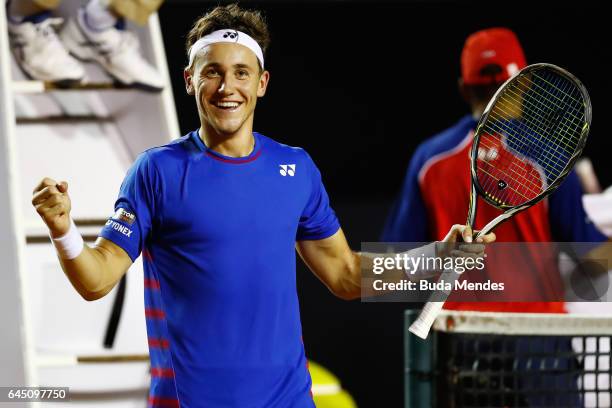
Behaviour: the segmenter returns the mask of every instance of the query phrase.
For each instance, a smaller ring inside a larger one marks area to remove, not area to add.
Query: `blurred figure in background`
[[[442,239],[451,224],[467,216],[470,196],[470,151],[476,126],[489,101],[501,84],[526,65],[526,59],[517,37],[511,30],[504,28],[491,28],[474,33],[467,38],[461,56],[461,76],[458,89],[472,111],[451,127],[428,139],[419,146],[411,159],[401,192],[388,217],[382,236],[384,242],[419,242]],[[503,312],[534,312],[565,313],[564,301],[513,301],[522,299],[563,300],[564,288],[556,262],[545,263],[544,259],[556,259],[545,256],[526,248],[526,252],[515,254],[508,249],[488,254],[486,263],[488,276],[494,281],[506,281],[504,294],[488,293],[469,302],[463,297],[460,301],[446,302],[445,309]],[[546,199],[512,218],[495,229],[498,242],[602,242],[607,239],[588,219],[582,204],[583,191],[576,173],[572,172],[556,191]],[[540,387],[554,389],[557,380],[554,374],[528,372],[531,366],[519,356],[514,363],[514,368],[525,372],[517,389],[524,390],[536,387],[536,377]],[[501,212],[479,197],[475,229],[481,228]],[[543,395],[525,394],[520,397],[531,406],[555,406],[558,402],[554,392]],[[581,406],[575,378],[564,377],[562,388],[577,391],[564,397],[566,406]],[[571,343],[556,340],[552,335],[550,340],[529,346],[548,350],[552,349],[571,353]],[[518,337],[513,347],[518,356],[530,345],[524,338]],[[559,358],[559,368],[569,370],[575,368],[575,358]],[[531,265],[516,268],[516,262],[526,261]],[[502,296],[511,301],[499,301]],[[517,276],[524,268],[523,275]],[[518,385],[505,385],[513,388]]]
[[[593,165],[591,161],[588,157],[583,157],[577,161],[575,168],[577,174],[581,184],[583,190],[585,194],[598,194],[602,192],[602,189],[597,176],[594,170]]]
[[[470,151],[476,125],[487,104],[500,85],[527,64],[524,53],[515,33],[506,28],[491,28],[474,33],[467,38],[461,56],[461,77],[459,81],[459,91],[470,107],[471,113],[461,118],[455,125],[428,139],[419,146],[411,159],[401,192],[387,220],[381,240],[389,242],[420,242],[442,239],[451,224],[467,216],[470,193]],[[556,191],[548,198],[500,225],[495,231],[499,242],[603,242],[607,238],[589,221],[582,204],[582,190],[576,173],[572,172]],[[447,302],[446,308],[468,310],[520,312],[565,312],[564,302]],[[516,286],[506,293],[542,293],[542,298],[558,298],[557,293],[563,293],[563,284],[548,267],[548,273],[516,281]],[[495,256],[487,258],[487,271],[491,277],[506,277],[514,271],[512,255]],[[479,197],[476,227],[481,227],[501,213]],[[534,268],[536,273],[547,268]]]
[[[62,85],[68,85],[82,81],[85,76],[85,71],[80,61],[96,61],[118,83],[124,86],[130,86],[152,91],[160,91],[164,85],[161,77],[152,65],[142,57],[138,40],[134,34],[126,30],[125,18],[144,26],[149,16],[157,10],[164,0],[90,0],[76,11],[58,35],[56,29],[63,24],[63,19],[52,17],[52,12],[59,4],[61,0],[8,0],[6,4],[8,20],[8,28],[12,49],[19,66],[26,75],[33,79],[52,82]]]

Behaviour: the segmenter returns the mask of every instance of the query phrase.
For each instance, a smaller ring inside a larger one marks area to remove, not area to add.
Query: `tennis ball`
[[[346,391],[342,390],[340,381],[328,370],[316,363],[309,361],[309,369],[312,380],[312,391],[315,404],[318,408],[356,408],[356,404],[350,395]]]

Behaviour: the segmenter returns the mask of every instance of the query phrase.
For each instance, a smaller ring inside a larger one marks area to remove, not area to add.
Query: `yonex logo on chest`
[[[282,177],[288,176],[293,177],[295,174],[296,169],[296,165],[294,164],[281,164],[280,167],[279,171]]]

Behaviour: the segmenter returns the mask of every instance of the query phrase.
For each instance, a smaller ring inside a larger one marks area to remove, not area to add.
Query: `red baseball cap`
[[[461,71],[463,82],[469,85],[482,85],[503,82],[527,65],[523,50],[515,33],[506,28],[490,28],[473,33],[466,39],[461,56]]]

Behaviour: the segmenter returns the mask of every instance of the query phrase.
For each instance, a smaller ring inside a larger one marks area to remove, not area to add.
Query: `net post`
[[[411,325],[419,316],[420,309],[407,309],[404,315],[404,372],[405,408],[427,408],[435,406],[434,394],[434,373],[435,369],[434,356],[435,332],[433,332],[424,340],[410,333],[408,329]]]

